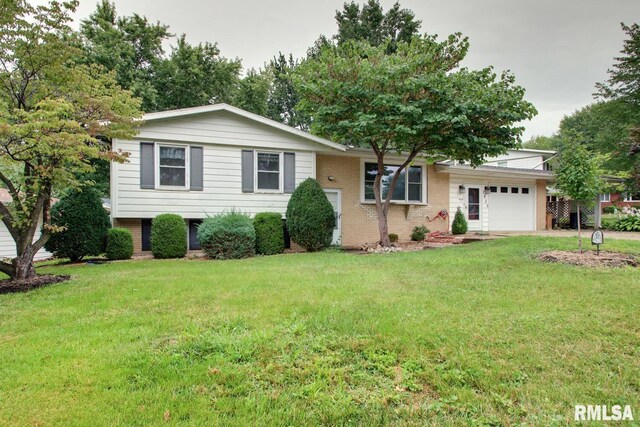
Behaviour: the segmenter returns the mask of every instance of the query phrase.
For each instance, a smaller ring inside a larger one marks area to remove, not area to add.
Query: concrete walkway
[[[532,236],[553,237],[577,237],[577,230],[544,230],[546,231],[524,232],[501,232],[489,233],[490,236],[503,237],[528,235]],[[640,232],[622,232],[603,230],[605,239],[631,240],[636,241],[640,241]],[[593,229],[587,229],[582,232],[583,239],[584,238],[590,239]]]

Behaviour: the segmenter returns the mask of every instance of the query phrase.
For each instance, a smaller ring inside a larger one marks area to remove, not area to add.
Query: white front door
[[[468,186],[466,196],[466,215],[468,223],[468,229],[474,231],[479,231],[483,228],[481,227],[482,209],[482,192],[480,186]]]
[[[341,190],[324,189],[326,195],[334,210],[335,215],[336,219],[336,225],[333,232],[332,244],[337,245],[341,245]]]

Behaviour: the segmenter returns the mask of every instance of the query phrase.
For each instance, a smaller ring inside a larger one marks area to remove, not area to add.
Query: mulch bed
[[[602,251],[597,256],[595,251],[585,251],[582,253],[575,251],[549,251],[540,253],[537,257],[540,260],[547,262],[561,263],[586,267],[639,267],[638,258],[633,255],[615,252],[606,252]]]
[[[38,288],[65,281],[70,279],[70,276],[66,275],[39,275],[31,279],[13,280],[8,279],[0,280],[0,294],[24,292]]]

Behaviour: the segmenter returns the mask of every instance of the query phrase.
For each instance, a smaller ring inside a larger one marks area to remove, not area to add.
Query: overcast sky
[[[640,0],[439,0],[402,0],[401,5],[412,10],[423,23],[421,31],[444,36],[454,32],[461,32],[470,38],[471,48],[464,65],[472,69],[494,64],[497,70],[509,69],[514,72],[518,83],[526,88],[528,98],[540,113],[526,125],[525,140],[534,135],[549,135],[556,131],[562,117],[593,101],[594,83],[605,80],[607,69],[621,49],[624,36],[619,24],[640,21]],[[260,67],[279,51],[301,57],[320,34],[332,35],[336,32],[335,11],[343,6],[344,0],[152,0],[114,0],[120,16],[135,12],[168,25],[173,34],[186,33],[189,42],[217,42],[224,56],[241,58],[244,68]],[[96,1],[81,0],[76,19],[87,17],[95,8]],[[394,0],[380,0],[386,10],[393,4]]]

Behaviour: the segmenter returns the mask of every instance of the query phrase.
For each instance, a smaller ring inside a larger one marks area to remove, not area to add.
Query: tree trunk
[[[33,262],[33,259],[35,254],[31,245],[29,245],[26,249],[21,256],[18,256],[12,260],[14,271],[12,279],[16,280],[25,279],[33,278],[36,274]]]
[[[582,247],[581,228],[581,221],[580,206],[581,205],[577,204],[577,216],[578,236],[578,245],[579,251],[582,255]]]

